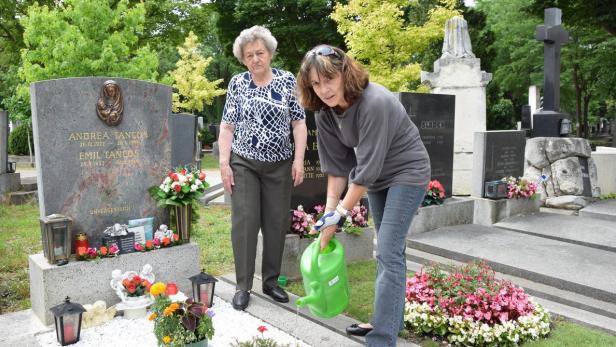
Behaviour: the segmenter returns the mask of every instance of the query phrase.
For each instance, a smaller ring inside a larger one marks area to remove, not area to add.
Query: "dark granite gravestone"
[[[544,10],[544,25],[538,26],[535,33],[535,38],[544,43],[544,80],[542,109],[534,115],[533,126],[533,137],[558,137],[564,135],[560,133],[560,124],[562,120],[568,118],[569,115],[559,112],[560,97],[560,50],[562,45],[568,42],[569,38],[568,34],[561,25],[561,21],[562,11],[557,8],[548,8]]]
[[[314,113],[306,110],[306,123],[308,131],[306,151],[304,159],[304,180],[302,184],[292,189],[291,205],[291,209],[296,209],[298,205],[302,205],[306,211],[311,211],[315,205],[326,205],[327,176],[321,170],[317,147],[317,132]]]
[[[431,164],[431,179],[439,180],[445,189],[447,198],[451,196],[452,192],[454,137],[455,95],[447,95],[415,93],[399,92],[400,100],[414,124],[418,127],[421,137],[429,155]]]
[[[116,223],[126,224],[129,219],[155,217],[155,226],[165,220],[164,210],[156,207],[156,203],[149,195],[147,191],[150,186],[159,185],[171,165],[171,139],[168,121],[171,110],[171,89],[167,86],[143,81],[114,78],[120,89],[120,93],[104,93],[101,88],[109,78],[96,77],[92,78],[73,78],[43,81],[34,83],[30,87],[36,159],[40,216],[58,213],[71,217],[73,221],[72,230],[73,234],[87,232],[91,245],[98,246],[105,228]],[[122,114],[118,125],[107,125],[116,121],[116,113]]]
[[[582,196],[591,197],[592,197],[592,190],[589,173],[588,164],[588,159],[586,158],[578,157],[581,171],[582,175],[583,185],[583,189]]]
[[[485,182],[496,181],[508,176],[521,177],[524,171],[524,159],[526,139],[524,130],[507,130],[505,131],[498,131],[476,132],[474,139],[474,158],[472,175],[473,179],[472,186],[472,195],[476,197],[485,197]]]
[[[529,105],[524,105],[522,106],[521,115],[521,129],[531,129],[531,106]]]
[[[197,124],[197,119],[196,115],[180,113],[181,114],[170,114],[170,131],[172,147],[172,153],[171,162],[173,168],[189,166],[194,168],[197,148],[196,144]]]

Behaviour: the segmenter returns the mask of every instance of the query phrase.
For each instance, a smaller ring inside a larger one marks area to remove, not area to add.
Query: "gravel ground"
[[[262,336],[266,338],[271,338],[282,345],[308,347],[311,346],[247,313],[233,309],[230,303],[215,297],[213,308],[215,314],[213,321],[215,332],[213,339],[208,342],[208,347],[223,347],[230,346],[237,341],[246,341],[260,335],[257,328],[264,325],[267,329]],[[111,346],[118,347],[149,346],[156,347],[157,342],[153,332],[153,323],[146,318],[131,320],[118,317],[100,326],[82,330],[80,341],[70,346],[78,347],[91,346]],[[60,346],[56,339],[55,331],[39,334],[37,340],[41,346]]]

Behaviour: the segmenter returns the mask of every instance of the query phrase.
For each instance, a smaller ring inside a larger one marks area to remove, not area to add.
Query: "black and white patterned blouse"
[[[290,140],[291,130],[290,121],[306,119],[304,110],[297,102],[295,94],[296,79],[290,72],[272,68],[273,80],[267,86],[259,87],[253,81],[251,75],[248,71],[234,76],[229,83],[226,102],[223,113],[222,121],[236,126],[232,146],[233,152],[245,158],[262,161],[273,162],[289,159],[292,155],[292,148]]]

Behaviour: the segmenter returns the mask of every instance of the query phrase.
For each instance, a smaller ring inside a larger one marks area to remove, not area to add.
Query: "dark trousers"
[[[260,229],[263,237],[263,248],[262,271],[263,286],[271,287],[277,285],[277,279],[279,275],[286,233],[289,229],[289,213],[292,183],[291,174],[291,159],[277,162],[265,162],[243,158],[232,153],[231,162],[235,184],[231,195],[232,209],[232,229],[231,234],[235,265],[237,289],[246,290],[251,290],[254,278],[257,237]]]

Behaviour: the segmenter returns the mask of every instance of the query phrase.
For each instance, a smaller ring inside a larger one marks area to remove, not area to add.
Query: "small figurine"
[[[167,225],[163,224],[159,225],[159,229],[155,232],[154,237],[155,239],[159,239],[162,243],[162,240],[166,237],[170,239],[172,239],[173,235],[173,231],[169,229],[168,229]]]
[[[104,230],[104,234],[111,237],[118,236],[124,236],[128,234],[128,226],[124,224],[121,224],[117,223],[112,226],[108,227]]]

